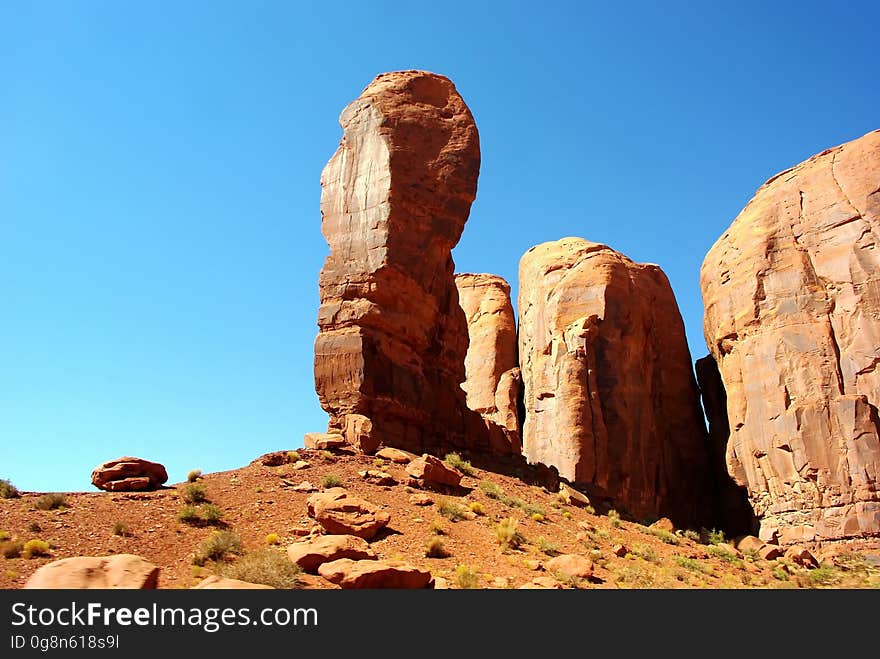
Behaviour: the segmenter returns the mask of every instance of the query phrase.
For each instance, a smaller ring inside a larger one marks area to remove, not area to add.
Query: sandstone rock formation
[[[468,410],[460,384],[465,381],[464,363],[468,340],[466,321],[458,301],[451,251],[460,238],[476,191],[480,163],[479,140],[473,117],[452,83],[445,77],[421,71],[404,71],[379,75],[341,114],[342,142],[322,173],[322,231],[331,249],[320,274],[319,332],[315,344],[315,385],[322,406],[330,415],[328,432],[342,434],[349,443],[374,450],[380,443],[418,452],[440,452],[446,447],[488,448],[489,438],[481,417]]]
[[[422,486],[440,486],[457,487],[461,480],[461,474],[456,470],[449,467],[443,462],[435,457],[428,454],[411,461],[406,467],[406,472]]]
[[[431,576],[430,572],[400,561],[376,560],[355,560],[344,558],[338,560],[322,564],[318,569],[320,575],[329,581],[345,589],[381,588],[412,589],[426,588],[431,583]]]
[[[524,383],[526,416],[523,435],[523,451],[529,461],[556,466],[560,476],[585,488],[591,496],[608,498],[614,506],[638,518],[670,517],[680,527],[712,523],[714,500],[709,472],[707,440],[681,317],[669,282],[657,265],[636,263],[606,246],[574,237],[534,246],[521,258],[519,272],[519,352]]]
[[[28,580],[24,585],[24,589],[156,589],[158,584],[159,568],[138,556],[127,554],[119,554],[114,556],[93,557],[81,556],[57,560],[40,567]]]
[[[518,366],[516,321],[510,298],[510,286],[502,277],[489,274],[456,274],[455,281],[461,306],[467,318],[469,341],[465,362],[466,380],[461,386],[466,391],[468,407],[482,415],[485,419],[506,429],[511,453],[521,452],[520,425],[518,405],[521,391],[521,375]]]
[[[238,589],[245,590],[268,589],[274,589],[273,587],[263,584],[257,584],[240,580],[211,575],[198,583],[193,589],[211,589],[234,590]]]
[[[344,558],[360,560],[374,559],[377,557],[365,539],[352,535],[325,535],[306,541],[294,543],[288,546],[287,553],[291,561],[308,573],[316,573],[321,564]]]
[[[101,464],[93,470],[91,478],[93,485],[107,491],[135,491],[155,489],[165,483],[169,479],[166,470],[163,465],[135,457],[123,457]]]
[[[701,268],[701,284],[705,308],[704,333],[726,389],[726,421],[731,431],[726,454],[730,475],[747,488],[765,540],[778,532],[781,543],[855,537],[880,533],[880,443],[877,408],[880,400],[880,265],[877,243],[880,225],[880,130],[823,152],[767,181],[708,253]]]
[[[373,504],[357,497],[351,496],[342,488],[330,488],[324,492],[311,495],[307,502],[308,515],[312,517],[330,534],[353,535],[368,540],[372,538],[390,522],[390,516]]]
[[[565,578],[587,579],[593,576],[593,564],[591,560],[583,556],[575,554],[562,554],[551,559],[544,566],[545,570],[555,575],[559,575]]]

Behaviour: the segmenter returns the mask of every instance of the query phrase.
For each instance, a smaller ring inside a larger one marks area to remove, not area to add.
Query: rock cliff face
[[[726,453],[729,471],[738,482],[747,487],[765,539],[779,532],[781,542],[846,538],[880,533],[878,406],[880,399],[880,254],[877,243],[880,226],[880,130],[819,154],[766,182],[709,252],[700,271],[705,311],[703,331],[726,388],[728,420],[731,434]]]
[[[519,351],[525,391],[524,452],[529,461],[555,466],[562,476],[610,499],[613,505],[639,518],[670,516],[679,526],[711,523],[715,503],[710,473],[707,439],[681,317],[668,280],[657,265],[638,264],[606,246],[574,237],[535,246],[521,258],[519,272]]]
[[[465,361],[466,379],[462,386],[466,393],[468,407],[488,420],[506,429],[512,453],[520,453],[520,421],[518,415],[518,406],[521,389],[521,376],[518,366],[516,321],[510,298],[510,286],[503,278],[488,274],[458,274],[455,278],[460,304],[465,313],[468,325],[469,345]]]
[[[478,133],[472,115],[452,83],[444,77],[418,70],[381,74],[343,112],[340,119],[344,134],[339,147],[322,172],[322,231],[331,249],[320,274],[319,332],[315,344],[315,382],[321,405],[330,414],[329,431],[342,434],[350,442],[370,452],[380,443],[419,452],[450,446],[486,449],[490,440],[481,417],[467,409],[463,389],[468,335],[466,319],[458,301],[451,250],[459,240],[476,193],[480,161]]]

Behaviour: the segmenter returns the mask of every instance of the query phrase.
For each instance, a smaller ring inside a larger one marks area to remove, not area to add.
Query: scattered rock
[[[304,460],[297,460],[292,465],[292,469],[297,470],[302,470],[310,467],[311,466],[309,462]]]
[[[291,489],[300,492],[310,493],[318,491],[318,487],[307,481],[303,481],[298,484],[293,486]]]
[[[290,530],[291,535],[299,537],[304,537],[310,535],[310,530],[306,528],[296,528],[296,527]]]
[[[449,589],[449,584],[448,580],[443,577],[435,576],[433,579],[433,587],[435,590],[440,589]]]
[[[268,467],[275,467],[284,465],[289,462],[289,451],[276,451],[259,456],[254,462],[261,464]]]
[[[169,478],[163,465],[135,457],[122,457],[102,464],[93,470],[91,478],[93,485],[105,491],[133,491],[154,489],[165,483]]]
[[[273,587],[263,584],[257,584],[235,579],[221,577],[216,575],[211,575],[192,588],[195,589],[273,589]]]
[[[728,543],[719,543],[715,545],[718,549],[733,555],[741,559],[743,556],[742,552],[732,545]]]
[[[615,544],[612,548],[612,553],[616,556],[621,557],[625,557],[629,553],[629,549],[625,545],[619,544]]]
[[[540,560],[528,559],[524,561],[524,565],[529,569],[534,571],[541,570],[543,566]]]
[[[590,578],[593,574],[593,564],[591,560],[583,556],[576,554],[564,554],[549,560],[545,565],[545,570],[553,574],[559,574],[567,578]]]
[[[297,576],[297,589],[306,590],[312,590],[341,589],[338,585],[334,584],[319,576],[306,573],[302,573]]]
[[[304,434],[304,444],[306,448],[316,450],[334,450],[342,448],[346,445],[345,439],[342,435],[334,433],[320,433],[314,432]]]
[[[365,559],[375,559],[376,555],[365,540],[359,537],[351,535],[324,535],[308,541],[295,543],[288,546],[287,551],[289,559],[308,573],[316,573],[320,564],[344,558],[360,560]]]
[[[93,557],[74,557],[57,560],[40,567],[28,580],[24,585],[24,589],[156,589],[158,584],[159,568],[138,556],[127,554],[118,554],[113,556]]]
[[[495,589],[508,589],[510,585],[509,579],[506,577],[498,576],[493,579],[490,585],[490,588]]]
[[[402,464],[407,464],[418,456],[403,450],[390,447],[384,447],[376,453],[377,456],[395,463]]]
[[[409,496],[409,501],[410,503],[417,506],[425,506],[432,505],[434,502],[432,498],[429,495],[421,493],[415,493]]]
[[[443,462],[437,458],[425,453],[422,457],[414,459],[406,466],[406,470],[409,475],[421,483],[430,486],[445,486],[456,487],[460,484],[461,478],[461,474],[456,470],[449,467]]]
[[[819,563],[811,552],[807,548],[799,546],[794,546],[786,549],[784,557],[805,568],[814,568],[819,567]]]
[[[318,569],[321,576],[345,589],[382,588],[418,589],[427,587],[432,579],[430,572],[413,566],[403,562],[379,560],[353,560],[345,558],[322,564]]]
[[[559,487],[559,492],[562,496],[567,504],[583,508],[590,505],[590,500],[586,495],[564,483],[560,482]]]
[[[371,503],[350,495],[343,488],[330,488],[324,492],[311,495],[308,500],[308,512],[328,533],[346,535],[350,534],[368,540],[373,537],[390,522],[390,515]]]
[[[519,586],[518,589],[563,589],[563,585],[553,578],[549,577],[536,577],[531,581]]]
[[[650,528],[665,531],[671,533],[675,532],[675,527],[672,521],[665,517],[662,517],[650,525]]]
[[[374,470],[364,470],[357,473],[364,480],[372,484],[387,486],[391,486],[397,483],[396,479],[392,475],[382,471]]]
[[[756,537],[751,535],[747,535],[739,539],[736,544],[737,549],[744,554],[751,552],[758,552],[765,544],[763,541]]]

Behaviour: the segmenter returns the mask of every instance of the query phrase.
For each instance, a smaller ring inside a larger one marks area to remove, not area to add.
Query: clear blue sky
[[[698,270],[707,251],[765,179],[817,152],[880,127],[878,4],[870,2],[676,3],[445,2],[433,3],[151,2],[0,2],[0,475],[26,490],[90,490],[90,470],[101,461],[130,453],[165,463],[173,483],[195,467],[208,471],[236,468],[267,451],[302,446],[302,433],[326,428],[312,379],[318,272],[328,249],[320,233],[319,173],[339,141],[338,113],[379,72],[412,68],[429,69],[451,77],[476,116],[484,155],[477,199],[455,257],[458,270],[502,274],[515,288],[518,259],[532,245],[572,234],[608,244],[635,259],[661,264],[677,293],[694,358],[704,355]]]

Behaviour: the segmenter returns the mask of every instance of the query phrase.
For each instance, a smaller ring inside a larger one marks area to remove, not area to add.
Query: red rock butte
[[[319,277],[320,303],[314,365],[316,389],[323,409],[330,413],[328,432],[339,433],[351,444],[370,452],[381,444],[419,452],[457,447],[488,451],[491,442],[488,424],[466,406],[463,383],[469,330],[455,284],[451,250],[459,240],[476,194],[480,162],[479,137],[473,117],[452,82],[442,76],[420,70],[381,74],[341,113],[342,141],[321,175],[322,231],[331,249]],[[498,430],[495,450],[510,444]]]
[[[880,263],[877,244],[880,233],[880,130],[822,153],[766,181],[707,255],[701,268],[705,339],[720,372],[726,394],[726,419],[713,419],[719,427],[729,427],[727,461],[730,474],[747,489],[765,539],[779,534],[781,543],[851,538],[880,533],[880,442],[877,409],[880,399]]]

